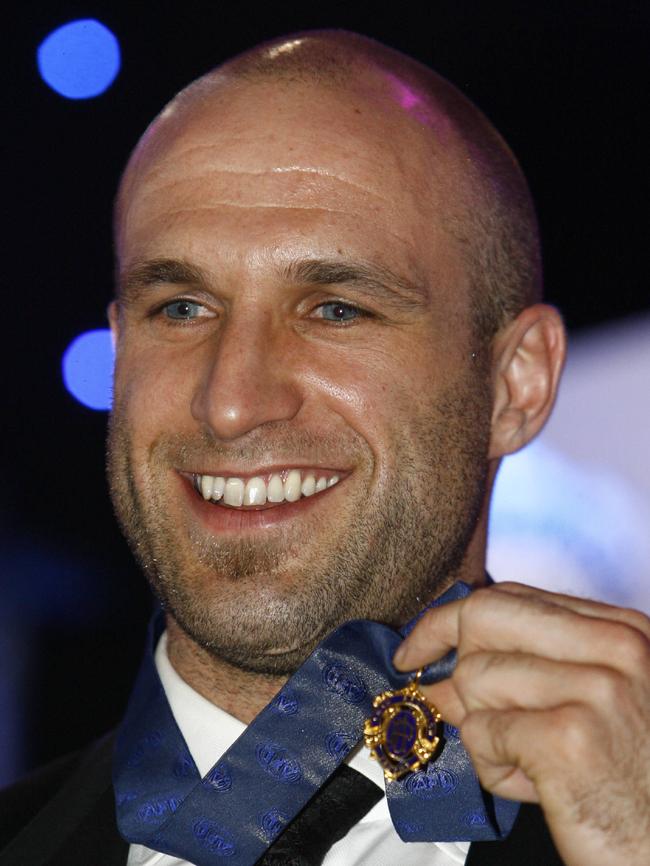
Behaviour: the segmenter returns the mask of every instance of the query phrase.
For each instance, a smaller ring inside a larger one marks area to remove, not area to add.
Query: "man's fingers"
[[[560,662],[522,653],[518,654],[483,652],[464,656],[459,662],[447,687],[447,693],[438,697],[442,705],[445,699],[457,714],[457,706],[461,704],[465,715],[481,709],[547,709],[570,702],[588,703],[599,706],[603,711],[625,715],[627,699],[633,695],[624,676],[610,667]],[[431,687],[422,687],[422,692],[435,702],[434,689],[443,687],[441,683]]]
[[[463,603],[467,600],[461,600],[446,604],[442,607],[433,609],[424,614],[412,631],[399,647],[393,658],[394,665],[401,670],[414,670],[439,658],[458,645],[459,631],[459,618]]]
[[[420,690],[431,704],[439,711],[444,721],[449,723],[458,728],[465,718],[467,713],[463,702],[457,691],[452,679],[447,679],[430,686],[419,686]]]
[[[505,711],[482,710],[469,714],[461,726],[461,737],[469,753],[482,785],[494,795],[529,802],[539,802],[539,768],[553,763],[555,756],[549,752],[548,738],[540,736],[540,731],[553,730],[558,714],[556,710],[536,711],[513,710]]]
[[[585,703],[567,703],[548,710],[480,710],[469,713],[460,728],[462,738],[483,786],[494,794],[524,801],[539,801],[559,852],[566,863],[585,864],[606,861],[599,855],[613,845],[625,855],[615,862],[642,864],[648,863],[647,837],[649,808],[647,766],[647,701],[631,716],[613,716]]]
[[[649,811],[647,725],[649,715],[650,623],[642,613],[513,584],[478,590],[465,599],[427,612],[404,642],[405,655],[395,660],[403,669],[415,669],[435,660],[455,646],[459,660],[450,679],[421,689],[436,704],[446,720],[460,729],[461,738],[484,787],[505,798],[540,802],[558,849],[566,862],[576,864],[603,862],[602,853],[613,841],[629,863],[647,863],[647,852],[638,848]]]
[[[575,663],[611,666],[625,672],[637,670],[650,660],[650,641],[645,632],[625,620],[578,612],[568,605],[549,602],[541,591],[530,593],[511,591],[506,587],[500,590],[493,588],[478,590],[467,598],[427,612],[401,646],[403,652],[396,655],[394,660],[397,667],[404,670],[416,669],[441,657],[452,647],[458,647],[459,657],[480,651],[528,653],[559,661],[568,660]],[[621,609],[604,607],[614,611]]]
[[[592,600],[549,591],[514,582],[495,583],[491,588],[496,591],[531,598],[535,597],[552,604],[569,609],[577,613],[596,618],[600,618],[624,623],[638,630],[650,640],[650,617],[640,611],[616,606]]]

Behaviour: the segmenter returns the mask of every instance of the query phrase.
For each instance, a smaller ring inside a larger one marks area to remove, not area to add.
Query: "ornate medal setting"
[[[431,705],[420,691],[418,685],[422,672],[421,668],[416,674],[414,680],[403,689],[384,692],[373,699],[374,712],[364,723],[364,741],[372,756],[382,766],[386,780],[395,780],[410,772],[417,772],[434,756],[440,743],[438,729],[441,717],[436,708]]]

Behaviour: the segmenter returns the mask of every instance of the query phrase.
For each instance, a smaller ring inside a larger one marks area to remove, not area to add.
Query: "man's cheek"
[[[114,390],[116,407],[125,410],[131,419],[144,423],[182,408],[188,413],[191,400],[191,387],[187,373],[180,365],[165,362],[161,359],[152,359],[141,354],[134,354],[123,359],[116,364]]]

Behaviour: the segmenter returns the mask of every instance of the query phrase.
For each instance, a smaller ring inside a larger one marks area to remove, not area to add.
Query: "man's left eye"
[[[195,302],[184,299],[180,299],[167,304],[161,309],[167,318],[178,321],[187,321],[198,317],[206,310],[202,305]]]
[[[335,301],[322,304],[317,308],[322,312],[320,317],[328,321],[339,322],[347,322],[358,318],[364,315],[364,311],[353,305],[342,302],[333,302]]]

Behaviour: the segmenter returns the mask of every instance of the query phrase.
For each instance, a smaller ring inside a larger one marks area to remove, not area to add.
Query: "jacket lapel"
[[[119,835],[116,828],[114,797],[112,788],[108,787],[83,820],[74,828],[51,858],[44,861],[44,866],[79,866],[126,866],[129,845]]]
[[[106,866],[125,866],[128,854],[128,844],[117,834],[111,775],[111,765],[113,738],[103,740],[87,753],[78,768],[59,791],[0,855],[0,866]]]

